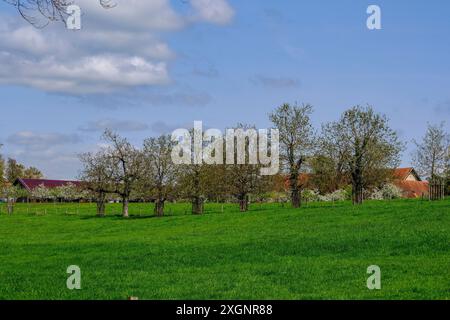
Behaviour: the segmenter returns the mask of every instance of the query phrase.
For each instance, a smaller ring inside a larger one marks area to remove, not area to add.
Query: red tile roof
[[[409,175],[413,169],[414,168],[408,167],[410,168],[398,168],[394,169],[393,175],[395,179],[401,180],[405,180]]]
[[[413,174],[420,182],[421,180],[419,176],[415,170],[411,167],[406,167],[408,168],[397,168],[393,170],[393,175],[394,179],[399,180],[406,180],[407,177],[411,174]]]
[[[76,186],[80,186],[81,182],[80,181],[58,180],[36,179],[26,179],[18,178],[15,184],[20,184],[25,188],[30,191],[31,191],[38,187],[42,185],[47,188],[54,188],[63,186],[69,184],[73,184]]]
[[[409,198],[415,198],[423,196],[427,196],[429,191],[429,185],[427,181],[402,181],[396,180],[398,181],[394,181],[394,184],[401,189],[404,197]]]

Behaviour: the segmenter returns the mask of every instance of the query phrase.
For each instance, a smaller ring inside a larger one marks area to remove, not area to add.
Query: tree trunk
[[[248,196],[246,194],[242,194],[238,196],[240,211],[243,212],[249,211],[248,210]]]
[[[128,197],[123,197],[123,208],[122,213],[124,218],[128,218],[129,216],[129,201]]]
[[[155,201],[155,205],[154,212],[156,216],[161,217],[164,215],[164,210],[165,200],[163,199],[159,199]]]
[[[193,198],[192,203],[192,214],[194,214],[198,215],[203,214],[203,210],[204,208],[203,203],[203,199],[200,197],[197,196]]]
[[[13,214],[14,208],[14,203],[10,201],[8,201],[7,204],[7,211],[9,215]]]
[[[352,200],[353,204],[357,204],[359,205],[363,203],[363,186],[361,181],[359,180],[361,179],[357,179],[352,181]]]
[[[435,159],[436,157],[434,151],[432,155],[431,168],[431,172],[430,179],[433,179],[435,175]]]
[[[290,182],[291,196],[291,203],[293,208],[298,208],[301,206],[300,191],[298,185],[298,175],[294,174],[291,174],[289,181]]]
[[[355,204],[359,205],[363,203],[363,170],[360,164],[358,163],[357,163],[351,175],[352,179],[352,200],[353,204]]]
[[[98,200],[97,203],[97,214],[100,218],[101,217],[105,216],[105,201],[103,200]]]
[[[98,197],[96,202],[97,206],[97,215],[101,217],[103,217],[105,214],[106,206],[105,201],[106,203],[106,194],[103,192],[99,192]]]
[[[299,208],[301,205],[300,192],[298,188],[296,188],[291,190],[291,201],[293,208]]]

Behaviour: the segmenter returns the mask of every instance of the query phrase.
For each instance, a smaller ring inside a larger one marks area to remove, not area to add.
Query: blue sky
[[[356,104],[370,104],[390,118],[392,126],[409,146],[404,153],[402,166],[410,165],[411,140],[421,138],[428,122],[446,121],[448,130],[450,117],[450,2],[445,0],[385,1],[342,0],[338,1],[176,0],[128,1],[118,0],[115,9],[103,10],[90,0],[78,0],[82,13],[82,31],[69,31],[60,23],[55,23],[42,30],[32,29],[8,4],[0,3],[0,92],[1,99],[0,134],[3,156],[11,156],[26,164],[40,167],[48,178],[75,178],[79,168],[76,153],[97,149],[102,142],[99,138],[104,127],[113,127],[139,146],[144,138],[190,125],[196,120],[202,120],[205,126],[221,128],[241,122],[253,124],[260,128],[269,128],[268,113],[283,102],[311,103],[314,107],[313,122],[319,128],[321,123],[337,119],[344,110]],[[369,4],[380,5],[382,12],[382,30],[369,31],[366,26],[366,10]]]

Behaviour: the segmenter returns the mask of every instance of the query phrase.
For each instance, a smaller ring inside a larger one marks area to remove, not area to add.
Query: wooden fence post
[[[445,191],[445,184],[444,179],[443,179],[439,177],[434,177],[430,179],[429,186],[429,200],[431,201],[444,199]]]

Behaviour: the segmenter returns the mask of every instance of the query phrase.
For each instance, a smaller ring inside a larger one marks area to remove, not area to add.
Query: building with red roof
[[[411,166],[407,168],[400,168],[394,169],[393,176],[394,180],[393,182],[396,186],[402,190],[403,197],[410,198],[427,197],[429,190],[429,185],[427,181],[422,181],[420,177],[417,173]]]
[[[59,180],[37,179],[27,179],[19,178],[15,181],[14,185],[22,188],[25,189],[30,192],[34,190],[36,188],[40,186],[44,186],[46,188],[51,189],[67,185],[72,184],[76,186],[81,186],[81,181]]]
[[[411,198],[428,197],[429,189],[429,185],[427,181],[423,181],[415,170],[415,169],[411,167],[405,168],[399,168],[393,169],[392,174],[392,178],[391,182],[398,187],[401,191],[404,198]],[[299,184],[307,188],[315,188],[314,185],[310,185],[311,181],[312,174],[304,173],[299,175]],[[289,178],[285,175],[280,175],[282,181],[278,182],[277,187],[277,191],[285,191],[285,192],[289,190]]]

